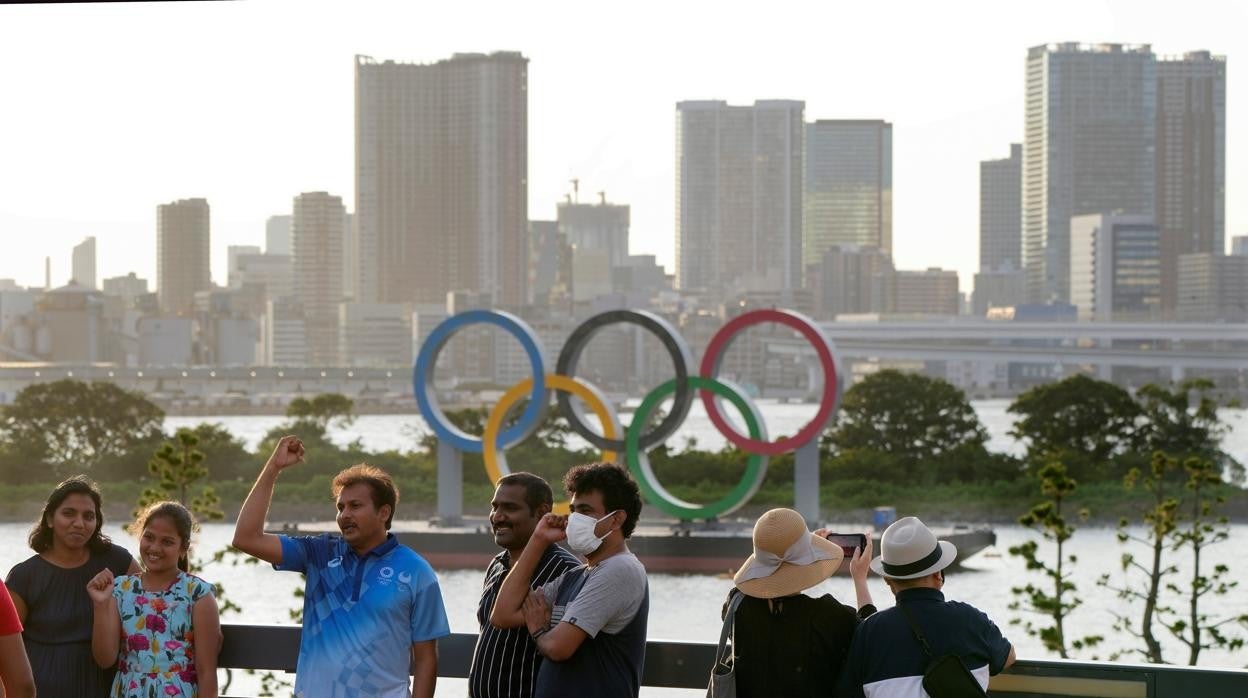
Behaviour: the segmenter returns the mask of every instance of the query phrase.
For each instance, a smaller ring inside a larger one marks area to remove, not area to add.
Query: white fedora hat
[[[881,539],[881,555],[871,561],[870,567],[876,574],[893,579],[913,579],[932,574],[949,566],[957,556],[957,548],[949,541],[938,541],[930,529],[916,517],[906,517],[896,521],[887,528]]]

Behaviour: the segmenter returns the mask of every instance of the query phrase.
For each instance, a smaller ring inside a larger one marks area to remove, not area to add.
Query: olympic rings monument
[[[531,327],[513,314],[496,310],[470,310],[448,317],[431,332],[418,353],[413,372],[413,386],[418,408],[438,439],[438,517],[443,524],[456,525],[462,520],[462,453],[481,453],[491,482],[509,473],[504,452],[535,433],[549,401],[549,392],[555,392],[560,412],[575,432],[601,451],[603,460],[625,463],[642,490],[645,501],[679,521],[710,520],[734,512],[749,501],[764,481],[769,457],[795,451],[794,506],[811,524],[819,519],[818,438],[833,417],[842,391],[841,371],[833,344],[812,319],[792,310],[764,309],[747,312],[728,321],[713,335],[694,375],[693,359],[687,342],[671,324],[652,312],[637,310],[611,310],[594,315],[575,328],[561,349],[554,373],[546,373],[547,361],[543,345]],[[765,420],[744,388],[718,375],[724,354],[735,338],[748,327],[770,322],[794,329],[814,347],[824,378],[823,394],[816,415],[796,434],[771,441],[768,435]],[[441,350],[457,331],[478,324],[495,326],[519,342],[527,356],[532,375],[508,389],[490,411],[483,434],[479,438],[462,431],[449,421],[437,401],[433,372]],[[646,453],[673,435],[687,416],[696,392],[713,424],[733,445],[749,454],[743,478],[724,497],[709,503],[690,503],[672,495],[655,476]],[[635,325],[658,338],[673,364],[675,377],[645,394],[628,427],[622,427],[613,405],[596,386],[576,376],[576,367],[583,350],[599,330],[613,324]],[[740,434],[723,415],[721,402],[728,403],[739,413],[749,434]],[[671,395],[672,407],[658,424],[647,430],[650,414]],[[513,425],[502,427],[511,408],[527,396],[525,408]],[[600,426],[600,432],[590,428],[584,409],[571,396],[575,396],[589,406]]]

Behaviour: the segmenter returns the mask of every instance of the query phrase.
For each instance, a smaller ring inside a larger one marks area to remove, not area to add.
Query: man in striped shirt
[[[495,541],[503,550],[491,562],[487,569],[477,616],[480,630],[469,674],[469,693],[472,698],[530,698],[533,694],[538,671],[542,658],[524,626],[506,629],[497,628],[490,623],[489,616],[504,578],[527,544],[538,521],[553,508],[553,491],[544,479],[529,473],[515,473],[500,478],[491,505],[490,522]],[[530,588],[539,588],[581,564],[577,558],[557,545],[548,546],[529,582]]]

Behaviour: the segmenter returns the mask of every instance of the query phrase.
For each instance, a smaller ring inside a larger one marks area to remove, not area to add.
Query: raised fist
[[[281,438],[278,442],[272,454],[266,464],[265,468],[275,468],[279,471],[303,461],[306,452],[301,440],[297,436],[289,435]]]
[[[102,604],[111,600],[113,595],[114,575],[110,569],[105,568],[89,581],[86,588],[89,596],[94,604]]]

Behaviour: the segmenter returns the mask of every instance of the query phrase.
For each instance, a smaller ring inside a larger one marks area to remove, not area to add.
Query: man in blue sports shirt
[[[296,436],[283,436],[258,477],[238,516],[233,546],[278,568],[306,574],[303,628],[296,674],[295,695],[300,698],[332,698],[362,696],[405,698],[414,695],[410,676],[415,675],[414,694],[417,698],[432,698],[437,675],[437,639],[449,634],[449,626],[436,576],[428,562],[389,533],[399,494],[388,474],[377,468],[361,464],[343,470],[332,480],[341,537],[328,535],[291,537],[264,533],[264,523],[279,472],[304,460],[304,446]]]

